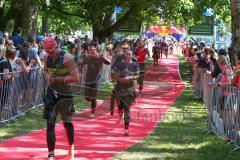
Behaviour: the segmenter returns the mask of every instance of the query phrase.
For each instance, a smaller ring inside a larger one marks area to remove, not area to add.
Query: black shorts
[[[60,114],[63,121],[71,121],[72,118],[71,118],[74,111],[74,104],[73,97],[67,96],[69,97],[64,97],[59,100],[55,106],[55,111],[56,115]]]
[[[133,92],[126,95],[122,96],[121,95],[119,99],[120,101],[118,105],[119,108],[130,107],[131,107],[136,98],[136,94],[137,93]]]
[[[96,98],[97,97],[98,87],[97,83],[86,83],[85,86],[85,90],[84,88],[85,94],[85,98]]]
[[[74,103],[73,96],[68,96],[57,94],[55,97],[48,89],[46,96],[45,94],[44,101],[45,105],[43,118],[49,120],[54,119],[60,114],[63,121],[71,121],[72,117],[72,113],[75,111],[74,107]]]

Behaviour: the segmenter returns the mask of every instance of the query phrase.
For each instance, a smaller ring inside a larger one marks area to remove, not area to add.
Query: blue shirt
[[[38,50],[34,47],[30,47],[29,52],[29,61],[33,60],[37,61],[37,57],[38,55],[37,54]],[[32,68],[34,68],[38,66],[34,63],[32,66]]]
[[[19,47],[19,45],[21,45],[24,41],[24,37],[18,34],[18,36],[17,34],[14,38],[13,36],[13,39],[12,39],[15,47]]]

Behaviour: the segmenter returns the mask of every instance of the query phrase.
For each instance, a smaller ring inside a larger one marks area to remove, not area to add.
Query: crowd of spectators
[[[197,67],[201,68],[201,69],[212,77],[212,87],[216,88],[217,87],[235,86],[239,88],[240,86],[240,76],[238,73],[239,68],[239,64],[240,52],[238,52],[235,58],[236,59],[231,59],[232,55],[230,47],[227,51],[226,49],[221,49],[217,51],[213,47],[209,46],[206,46],[204,42],[200,42],[200,44],[199,45],[195,45],[191,43],[187,44],[183,51],[183,53],[190,65],[191,81],[192,84],[193,82],[194,68]]]

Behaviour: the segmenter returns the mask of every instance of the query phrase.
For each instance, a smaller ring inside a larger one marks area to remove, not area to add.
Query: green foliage
[[[40,0],[39,6],[40,8],[39,16],[46,16],[49,18],[50,32],[63,32],[71,30],[76,30],[88,27],[92,27],[96,32],[108,32],[110,34],[118,29],[122,25],[128,21],[132,21],[132,19],[136,19],[140,21],[143,21],[148,24],[157,24],[161,23],[168,24],[183,24],[186,26],[190,26],[204,21],[203,16],[204,11],[208,8],[212,8],[215,12],[215,15],[225,22],[230,22],[230,1],[228,0],[155,0],[63,0]],[[122,17],[123,21],[119,20],[119,24],[112,25],[111,16],[113,14],[115,6],[119,6],[125,8],[126,13],[131,12],[127,17]],[[1,0],[3,4],[5,14],[12,8],[16,8],[17,4],[22,3],[17,0]],[[1,14],[1,5],[0,8],[0,18],[5,18]],[[16,15],[12,14],[13,18]],[[16,11],[12,10],[15,14]]]

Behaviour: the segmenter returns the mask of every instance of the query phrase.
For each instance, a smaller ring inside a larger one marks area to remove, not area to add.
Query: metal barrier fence
[[[24,115],[27,112],[43,104],[43,98],[45,94],[47,87],[47,83],[43,72],[43,68],[32,69],[29,73],[19,72],[9,73],[13,75],[7,80],[2,80],[4,84],[0,85],[0,123],[7,123],[11,120],[15,119],[20,116]],[[81,83],[77,83],[69,85],[69,90],[73,91],[74,94],[78,95],[82,95],[83,93],[85,83],[84,80],[87,67],[79,68],[81,75]],[[110,81],[110,68],[104,67],[101,73],[101,77],[99,81],[102,82]],[[2,77],[3,73],[0,73],[0,77]]]
[[[101,75],[100,82],[107,82],[111,81],[110,75],[111,65],[107,65],[103,64],[102,71],[101,70]]]
[[[21,72],[17,72],[9,73],[7,74],[12,74],[11,78],[7,80],[3,80],[2,79],[3,83],[0,87],[0,123],[6,123],[10,120],[14,119],[22,115],[26,112],[36,107],[37,106],[42,104],[42,100],[44,95],[45,95],[46,82],[44,77],[43,70],[42,68],[36,68],[27,73]]]
[[[204,104],[208,111],[208,131],[217,134],[215,135],[223,136],[228,139],[230,143],[235,143],[236,149],[240,149],[240,97],[239,88],[232,86],[228,86],[224,88],[220,87],[216,88],[213,87],[214,78],[213,80],[210,74],[205,73],[202,68],[197,67],[194,68],[193,81],[193,87],[197,94],[199,96],[203,98]]]

